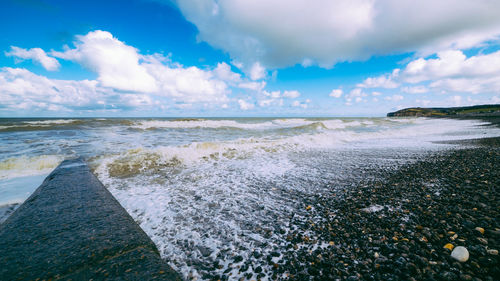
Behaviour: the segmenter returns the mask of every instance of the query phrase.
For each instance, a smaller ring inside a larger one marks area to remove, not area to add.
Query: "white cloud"
[[[38,110],[78,110],[83,107],[87,110],[124,110],[137,108],[162,109],[168,108],[169,103],[178,108],[193,108],[197,104],[207,107],[215,104],[227,109],[232,87],[262,93],[266,85],[265,81],[253,82],[232,71],[230,66],[223,62],[212,69],[203,69],[196,67],[186,67],[171,61],[170,55],[164,56],[160,54],[142,55],[136,48],[129,46],[115,38],[107,31],[94,31],[77,37],[74,48],[65,47],[65,51],[59,52],[54,51],[50,53],[57,57],[77,62],[97,74],[97,80],[74,81],[70,80],[56,80],[37,75],[24,69],[3,68],[0,73],[0,94],[2,98],[1,108],[17,108],[38,108]],[[239,102],[240,107],[248,109],[253,108],[253,104]],[[18,49],[13,48],[16,54],[20,54]],[[286,95],[294,95],[292,91]],[[26,51],[31,52],[37,48]]]
[[[293,98],[297,98],[301,95],[300,94],[298,91],[294,90],[290,91],[284,91],[283,93],[283,97],[290,98],[295,99]]]
[[[399,83],[398,83],[393,80],[399,76],[399,69],[395,69],[390,75],[384,75],[377,77],[370,77],[364,80],[364,82],[357,85],[356,86],[356,87],[363,88],[384,88],[391,89],[399,87]]]
[[[274,101],[273,99],[266,99],[258,101],[259,106],[264,107],[270,106]]]
[[[272,98],[268,99],[262,99],[258,101],[259,106],[262,107],[277,106],[282,107],[284,102],[283,99],[275,99]]]
[[[273,99],[276,99],[281,97],[281,92],[279,91],[274,91],[270,92],[266,91],[263,91],[262,93],[265,97],[269,97]]]
[[[239,99],[238,102],[239,105],[241,110],[249,110],[254,108],[254,104],[253,103],[249,103],[242,99]]]
[[[103,86],[125,91],[148,92],[154,92],[158,90],[158,86],[154,77],[153,78],[139,62],[140,56],[137,49],[124,43],[113,37],[111,33],[104,31],[99,30],[90,32],[86,35],[82,36],[76,36],[77,40],[75,43],[76,48],[72,49],[67,49],[63,52],[57,52],[53,51],[51,54],[56,57],[77,62],[81,64],[90,70],[98,74],[98,79]]]
[[[396,102],[403,100],[405,98],[401,95],[391,95],[393,96],[388,96],[384,98],[386,100]]]
[[[264,67],[259,63],[261,62],[255,62],[250,69],[249,73],[249,77],[253,80],[258,80],[266,77],[266,71]]]
[[[416,99],[415,101],[416,103],[421,105],[425,107],[429,106],[431,103],[431,101],[430,100],[426,100]]]
[[[437,58],[426,59],[422,58],[412,61],[401,71],[401,80],[408,83],[412,83],[429,82],[429,87],[435,92],[441,93],[454,92],[478,94],[479,93],[496,93],[500,91],[500,50],[489,54],[480,54],[467,58],[462,51],[452,51],[439,52]]]
[[[378,96],[382,95],[382,93],[375,91],[373,93],[372,91],[372,96]]]
[[[343,90],[341,89],[333,89],[330,93],[329,95],[330,97],[339,98],[342,96],[343,92]]]
[[[220,63],[219,62],[217,66],[213,71],[214,73],[217,78],[221,80],[230,82],[237,83],[242,81],[241,76],[240,74],[232,72],[231,67],[227,64],[224,62]]]
[[[309,102],[307,101],[302,103],[296,100],[292,103],[293,108],[294,107],[300,107],[304,109],[308,108],[308,104],[310,101]]]
[[[178,102],[194,103],[201,102],[223,103],[227,101],[227,96],[231,91],[229,87],[231,85],[236,87],[261,91],[265,86],[266,82],[250,82],[242,78],[240,74],[233,72],[230,66],[224,62],[220,63],[212,70],[206,70],[195,67],[185,67],[177,63],[172,63],[169,58],[159,54],[147,55],[141,55],[137,49],[118,40],[109,32],[97,30],[82,36],[78,36],[73,49],[67,48],[62,52],[52,52],[53,56],[77,62],[98,74],[98,80],[102,86],[121,91],[145,93],[162,96],[169,97]]]
[[[408,87],[402,87],[401,90],[402,92],[412,94],[419,94],[426,93],[429,91],[427,87],[423,86],[414,86]]]
[[[402,72],[402,77],[405,82],[414,83],[430,80],[434,80],[448,78],[462,77],[467,78],[488,77],[500,75],[500,51],[484,55],[481,54],[467,58],[462,51],[451,50],[438,53],[436,59],[425,59],[421,58],[410,62]]]
[[[237,87],[244,89],[247,89],[252,90],[258,92],[262,91],[265,87],[266,86],[266,82],[264,81],[260,81],[262,82],[243,82],[238,84]]]
[[[416,51],[426,55],[436,50],[461,49],[477,46],[488,40],[498,40],[500,33],[499,1],[442,0],[438,2],[431,0],[422,0],[417,2],[410,0],[318,0],[314,1],[302,0],[255,0],[251,1],[239,0],[176,0],[174,2],[187,20],[195,24],[199,30],[198,39],[229,52],[232,58],[249,65],[259,61],[264,67],[271,68],[303,64],[307,66],[314,64],[327,67],[341,61],[363,60],[371,56]]]
[[[459,94],[464,93],[472,94],[495,95],[500,93],[500,51],[484,54],[481,53],[467,57],[462,51],[452,50],[437,53],[437,57],[415,59],[407,63],[407,65],[401,69],[394,69],[391,73],[371,78],[365,79],[363,83],[358,84],[355,86],[369,88],[373,86],[387,88],[387,84],[399,85],[395,88],[401,93],[416,94],[430,93],[435,94],[452,94],[456,96],[440,103],[435,103],[442,107],[448,104],[464,104],[464,100],[459,101]],[[349,103],[356,100],[356,95],[360,92],[357,87],[349,96],[346,100]],[[402,95],[393,95],[384,99],[395,102],[401,100]],[[483,99],[466,101],[470,104],[487,102]],[[429,104],[426,99],[418,99],[419,103],[425,105]],[[373,92],[372,95],[378,95],[378,92]]]
[[[155,79],[158,89],[156,94],[172,98],[176,101],[180,101],[189,103],[204,102],[221,103],[227,101],[227,94],[230,92],[225,82],[216,78],[213,72],[200,69],[196,67],[172,67],[159,63],[153,63],[151,64],[145,64],[144,67],[151,76]]]
[[[53,71],[58,70],[60,66],[59,62],[55,58],[47,56],[44,50],[39,48],[25,49],[13,46],[11,46],[11,52],[5,52],[5,55],[15,57],[22,60],[30,59],[36,62],[41,64],[45,69],[49,71]]]
[[[116,97],[112,91],[98,86],[98,82],[90,80],[72,81],[49,79],[43,76],[37,75],[25,69],[4,67],[0,69],[0,95],[2,98],[2,107],[12,110],[20,109],[29,111],[30,110],[67,111],[71,109],[91,109],[102,108],[103,100],[109,100]]]
[[[354,100],[356,103],[365,102],[366,102],[366,99],[363,98],[368,96],[367,94],[363,92],[363,90],[359,88],[356,88],[352,90],[347,94],[345,95],[345,99],[346,103],[345,104],[350,106]]]
[[[260,96],[258,103],[260,107],[267,107],[273,105],[278,106],[282,106],[284,102],[283,98],[295,99],[296,98],[300,96],[299,92],[295,90],[290,90],[292,91],[284,91],[283,93],[280,91],[262,91],[259,96]]]

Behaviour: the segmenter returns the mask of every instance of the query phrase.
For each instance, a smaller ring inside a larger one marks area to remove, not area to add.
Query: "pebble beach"
[[[437,153],[415,163],[405,165],[394,171],[372,171],[376,176],[358,183],[356,187],[316,198],[310,197],[305,208],[309,214],[309,220],[291,218],[292,223],[301,227],[287,236],[289,250],[276,263],[272,256],[267,258],[274,268],[271,279],[314,280],[498,280],[500,273],[500,258],[498,254],[500,238],[499,212],[500,160],[500,137],[456,142],[457,148],[449,151]],[[468,257],[457,256],[462,247],[466,249]],[[317,241],[330,241],[327,245],[317,246]],[[498,124],[498,118],[490,118],[490,122]]]
[[[82,156],[92,171],[152,240],[164,261],[187,280],[498,280],[498,197],[500,148],[498,118],[483,119],[388,118],[230,119],[82,119],[4,120],[2,141],[16,149],[2,155],[0,171],[4,204],[0,209],[0,219],[8,217],[30,192],[27,187],[36,188],[51,170],[65,158]]]

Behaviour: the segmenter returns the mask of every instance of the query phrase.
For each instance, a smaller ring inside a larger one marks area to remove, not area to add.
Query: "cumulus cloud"
[[[426,93],[430,90],[427,87],[423,86],[405,86],[407,87],[402,87],[401,90],[402,92],[412,94],[419,94]]]
[[[217,78],[221,80],[230,82],[237,83],[242,81],[241,75],[232,71],[230,65],[229,65],[224,62],[220,63],[219,62],[217,66],[213,71],[213,72]]]
[[[402,72],[402,77],[405,82],[414,83],[430,80],[434,80],[446,78],[464,77],[465,78],[490,77],[500,75],[500,51],[495,52],[490,54],[482,55],[481,54],[467,58],[463,52],[458,50],[449,50],[447,51],[439,52],[436,59],[427,59],[421,58],[410,62]]]
[[[120,91],[142,93],[148,93],[172,98],[176,101],[189,103],[202,102],[226,102],[229,91],[228,84],[242,83],[241,75],[231,71],[231,67],[225,63],[220,63],[212,70],[206,70],[195,67],[187,67],[171,62],[167,57],[157,54],[147,56],[141,55],[137,49],[122,42],[116,38],[109,32],[97,30],[84,35],[76,36],[75,48],[67,48],[62,52],[53,51],[52,55],[59,58],[74,61],[96,73],[101,86]]]
[[[283,106],[284,101],[281,99],[269,98],[271,99],[262,99],[258,101],[259,106],[261,107],[278,106]]]
[[[388,96],[384,98],[386,100],[396,102],[403,100],[405,98],[401,95],[391,95],[393,96]]]
[[[219,108],[228,108],[229,96],[235,88],[241,90],[247,95],[263,95],[266,81],[253,81],[231,70],[231,66],[222,62],[211,68],[186,67],[171,61],[170,57],[159,54],[145,55],[141,54],[138,49],[128,45],[114,37],[110,32],[97,30],[84,35],[77,36],[72,48],[66,46],[63,51],[51,51],[52,56],[78,63],[97,74],[97,79],[79,81],[50,79],[20,68],[1,68],[0,93],[2,97],[2,108],[22,107],[27,110],[31,107],[41,110],[76,110],[81,107],[92,111],[97,108],[119,110],[117,109],[149,108],[166,109],[169,105],[177,108],[192,108],[196,103],[208,107],[219,104]],[[47,56],[43,50],[36,48],[28,50],[13,47],[9,55],[26,58],[36,56],[33,54],[43,54],[50,59],[56,60]],[[294,98],[301,94],[296,91],[277,92],[270,94],[274,104],[280,104],[274,101],[281,97]],[[242,100],[237,102],[241,109],[252,109],[255,105]],[[265,77],[265,68],[257,67],[258,72],[262,70]],[[45,61],[41,55],[37,55],[41,61]],[[255,79],[261,75],[257,73]]]
[[[5,55],[14,57],[19,60],[23,60],[30,59],[36,62],[41,64],[46,70],[51,71],[55,71],[59,69],[60,65],[57,59],[48,56],[45,51],[39,48],[25,49],[14,46],[11,46],[10,52],[5,52]]]
[[[282,92],[278,90],[279,91],[263,91],[259,93],[258,98],[258,102],[259,106],[264,107],[273,106],[271,105],[278,106],[283,106],[284,102],[284,99],[294,99],[299,97],[301,93],[295,90],[286,90]],[[295,103],[294,101],[292,105]]]
[[[96,73],[101,86],[108,87],[119,91],[154,94],[171,98],[175,101],[188,103],[205,102],[227,102],[227,96],[230,92],[230,86],[257,91],[261,91],[266,85],[264,81],[258,82],[251,82],[231,70],[231,66],[224,62],[220,63],[213,69],[201,69],[197,67],[185,67],[177,63],[172,63],[169,58],[159,54],[141,55],[137,49],[122,42],[116,38],[109,32],[97,30],[84,35],[76,36],[75,48],[67,48],[61,52],[54,51],[50,54],[59,58],[74,61]],[[259,78],[263,69],[257,64],[253,79]]]
[[[266,84],[265,80],[260,82],[243,82],[238,84],[238,87],[242,89],[247,89],[252,90],[256,92],[260,92],[261,91],[265,88]]]
[[[261,62],[255,62],[251,67],[249,73],[250,78],[253,80],[258,80],[266,77],[266,71],[265,68],[259,63]]]
[[[399,93],[414,94],[425,94],[430,93],[436,95],[451,94],[454,96],[443,99],[441,103],[432,103],[437,106],[458,105],[481,103],[487,103],[492,101],[483,98],[478,100],[471,99],[466,101],[460,94],[468,94],[497,95],[500,91],[500,50],[485,54],[481,53],[474,55],[466,56],[462,51],[456,50],[449,50],[437,53],[437,55],[429,58],[422,57],[410,61],[404,67],[395,69],[390,73],[376,77],[370,77],[357,85],[347,100],[347,104],[356,100],[355,94],[359,96],[359,89],[372,87],[390,89]],[[396,102],[402,100],[403,96],[398,94],[386,97],[385,100]],[[431,104],[430,100],[426,99],[416,99],[417,103],[425,106]],[[374,95],[379,92],[373,92],[372,95]]]
[[[300,102],[296,100],[292,103],[292,107],[300,107],[304,109],[308,108],[309,105],[308,105],[311,101],[308,99],[307,98],[304,102]]]
[[[394,79],[396,79],[399,75],[399,69],[395,69],[390,75],[384,75],[377,77],[370,77],[364,80],[364,82],[357,85],[356,86],[356,87],[361,88],[385,88],[390,89],[399,87],[399,83],[395,82]]]
[[[301,95],[300,94],[298,91],[294,90],[292,91],[284,91],[283,96],[283,97],[288,98],[293,98],[291,99],[297,98]]]
[[[239,106],[241,110],[249,110],[254,108],[254,104],[252,103],[246,102],[245,100],[241,99],[239,99],[238,102]]]
[[[343,92],[343,90],[341,89],[335,89],[331,91],[329,95],[330,97],[339,98],[342,96]]]
[[[228,86],[225,82],[216,78],[213,72],[200,69],[196,67],[171,67],[159,62],[146,64],[142,65],[155,80],[158,88],[156,94],[159,95],[173,98],[176,101],[191,103],[198,102],[226,102],[229,91]]]
[[[20,109],[25,110],[39,110],[58,111],[81,110],[103,108],[104,101],[117,97],[113,92],[108,89],[99,87],[97,81],[93,80],[72,81],[49,79],[43,76],[37,75],[25,69],[4,67],[0,69],[0,94],[2,97],[2,107],[12,110]]]
[[[438,2],[431,0],[412,1],[408,0],[318,0],[314,1],[302,0],[256,0],[252,1],[238,0],[173,0],[187,20],[196,25],[199,31],[198,39],[228,52],[232,58],[247,65],[259,62],[266,68],[273,68],[301,64],[305,66],[316,64],[325,67],[329,67],[340,61],[364,60],[371,56],[416,51],[423,54],[429,54],[439,50],[468,48],[478,46],[488,40],[498,40],[500,33],[499,1],[442,0]],[[170,0],[162,0],[170,4]],[[399,34],[405,36],[393,36]]]
[[[159,90],[155,78],[151,76],[139,62],[140,56],[136,48],[127,45],[117,39],[110,33],[105,31],[97,30],[84,35],[76,36],[75,49],[68,48],[63,52],[57,52],[53,51],[51,54],[56,57],[77,62],[94,72],[98,74],[98,79],[103,86],[125,91],[148,92],[153,92]]]
[[[346,105],[352,105],[353,100],[355,103],[366,102],[366,99],[363,98],[369,96],[365,93],[363,91],[361,88],[356,88],[352,90],[347,94],[345,96]]]
[[[438,53],[437,58],[426,59],[422,58],[412,61],[401,71],[401,80],[408,83],[412,83],[429,82],[429,87],[435,91],[444,92],[457,92],[477,94],[480,93],[494,93],[500,91],[500,50],[489,54],[480,54],[467,58],[465,54],[461,51],[452,50]]]

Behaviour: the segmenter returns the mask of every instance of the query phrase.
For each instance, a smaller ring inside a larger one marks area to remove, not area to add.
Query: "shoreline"
[[[341,194],[332,193],[330,198],[317,198],[310,206],[310,221],[305,223],[291,218],[291,222],[301,227],[289,236],[288,250],[274,267],[273,277],[287,276],[293,280],[316,279],[351,280],[495,280],[500,274],[500,259],[498,255],[500,236],[500,211],[498,207],[500,179],[500,137],[449,142],[461,146],[436,153],[424,159],[403,166],[394,171],[384,170],[378,171],[375,179],[368,179]],[[454,246],[465,246],[471,255],[467,262],[459,262],[451,257],[451,250],[443,247],[449,243]],[[500,117],[488,118],[469,118],[491,122],[491,126],[500,126]],[[327,245],[320,246],[305,233],[312,233]]]
[[[241,276],[250,280],[263,278],[296,280],[311,279],[386,280],[429,280],[438,279],[489,280],[498,273],[498,255],[488,254],[489,249],[498,249],[498,210],[495,204],[498,199],[497,191],[486,190],[486,197],[473,188],[483,188],[484,180],[498,186],[498,171],[481,176],[480,171],[493,170],[498,166],[500,137],[485,138],[443,142],[455,145],[436,152],[430,151],[403,164],[390,165],[391,162],[407,159],[404,153],[399,157],[388,161],[386,165],[376,162],[345,167],[346,176],[329,184],[322,182],[305,182],[305,193],[300,190],[293,194],[285,188],[280,191],[289,198],[294,207],[294,213],[285,214],[282,220],[264,228],[264,235],[280,235],[278,248],[267,247],[262,253],[258,248],[249,250],[252,256],[242,255],[217,257],[213,263],[193,260],[191,265],[202,273],[199,277],[205,280],[230,280]],[[442,247],[443,238],[455,246],[466,245],[472,257],[464,264],[456,263],[449,257],[450,251]],[[500,118],[465,118],[491,122],[480,126],[499,126]],[[477,201],[479,212],[471,213],[466,204]],[[486,238],[487,244],[480,248],[468,241],[484,241],[476,238]],[[476,224],[486,230],[484,234],[474,236]],[[306,189],[314,190],[318,184],[325,186],[321,195]],[[293,228],[282,232],[282,223],[287,221]],[[471,228],[466,228],[456,217],[457,213]],[[441,220],[450,226],[446,229],[439,228]],[[325,170],[334,170],[330,164],[326,162]],[[493,198],[492,202],[484,202],[488,196]],[[480,203],[486,204],[486,215]],[[442,218],[442,212],[452,214]],[[479,178],[472,181],[463,177]],[[488,160],[491,166],[483,167]],[[479,195],[478,200],[469,199]],[[455,232],[451,237],[447,231]],[[493,223],[483,217],[492,219]]]

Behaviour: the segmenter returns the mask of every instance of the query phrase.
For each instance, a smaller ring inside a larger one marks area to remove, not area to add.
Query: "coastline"
[[[500,238],[500,211],[498,207],[500,179],[500,137],[487,138],[452,142],[457,148],[436,153],[422,160],[405,165],[395,171],[381,170],[374,179],[366,180],[341,194],[334,194],[329,198],[317,198],[312,204],[309,212],[315,223],[300,223],[297,219],[290,222],[302,226],[288,237],[289,242],[288,249],[282,259],[285,263],[275,265],[274,276],[287,276],[294,280],[301,280],[310,276],[314,279],[376,280],[495,280],[500,274],[500,260],[498,254]],[[459,262],[451,257],[451,250],[443,247],[449,243],[454,246],[465,246],[471,255],[467,262]],[[493,126],[500,126],[500,117],[467,118],[491,122]],[[323,241],[330,241],[327,245],[317,246],[307,233],[311,233]]]
[[[202,243],[180,247],[182,253],[196,253],[186,260],[186,267],[197,274],[182,273],[188,279],[197,277],[206,280],[230,280],[245,277],[249,280],[260,279],[313,279],[385,280],[389,279],[406,280],[412,277],[418,280],[446,279],[483,280],[499,272],[490,270],[499,264],[485,249],[499,249],[496,234],[498,212],[494,204],[498,193],[486,191],[486,197],[493,196],[493,203],[484,203],[483,197],[473,189],[484,180],[497,185],[498,174],[485,174],[476,181],[469,181],[468,186],[458,186],[465,181],[462,176],[475,177],[479,171],[492,170],[498,163],[499,137],[460,141],[446,141],[443,148],[413,151],[411,146],[403,146],[396,152],[379,150],[375,155],[367,148],[354,148],[341,157],[325,158],[319,174],[303,173],[282,183],[262,181],[255,190],[243,188],[242,196],[249,197],[256,191],[260,205],[243,205],[229,198],[222,198],[236,203],[236,207],[228,210],[230,214],[243,210],[252,215],[257,209],[256,222],[241,228],[270,240],[237,244],[238,248],[231,252],[222,247],[210,249]],[[448,238],[448,231],[453,231],[458,237],[451,240],[453,245],[466,245],[472,257],[467,263],[455,265],[441,243]],[[475,208],[484,208],[479,202],[487,206],[486,215],[473,213],[473,221],[464,206],[476,195],[480,196]],[[171,202],[179,207],[202,203],[214,199],[203,194],[196,194],[195,199],[187,202],[175,199]],[[500,123],[498,118],[471,118],[491,122],[473,136],[497,136],[487,127]],[[284,212],[264,212],[266,196],[279,196],[273,205],[288,209]],[[462,217],[485,229],[485,234],[473,236],[476,225],[467,224],[472,228],[467,229],[454,217],[457,213]],[[300,165],[314,165],[312,160],[322,157],[322,152],[305,151]],[[164,254],[166,245],[178,238],[159,240],[154,232],[148,232],[150,237]],[[470,249],[467,241],[485,237],[488,244],[479,249]],[[129,198],[125,195],[120,202],[133,217],[135,207],[142,208],[144,204],[126,205]],[[421,131],[439,133],[447,127],[433,126]],[[211,204],[208,209],[198,208],[207,219],[216,213],[209,213]],[[226,239],[223,227],[213,238]],[[449,210],[454,215],[450,218],[435,214]],[[435,227],[443,220],[450,226],[446,229]],[[484,216],[495,219],[493,223],[482,223]],[[456,188],[460,197],[448,197]],[[175,261],[167,251],[166,262]],[[480,269],[470,269],[473,261]],[[244,218],[236,217],[234,221],[245,222]],[[156,205],[164,204],[166,200],[157,200]],[[157,214],[153,211],[148,217],[154,219]],[[357,161],[343,161],[357,156]],[[166,234],[166,228],[155,233]],[[490,167],[483,168],[485,163],[491,163]],[[133,200],[141,201],[140,197],[134,196]],[[149,204],[151,197],[143,197]],[[139,224],[145,216],[136,219]],[[141,225],[144,231],[152,229]],[[162,227],[169,224],[163,223],[156,226]],[[252,168],[247,165],[241,171]],[[156,176],[162,171],[154,170]],[[442,234],[438,240],[431,239]],[[239,174],[239,181],[245,179]],[[231,240],[224,240],[231,246]],[[132,159],[143,161],[141,157]],[[464,133],[468,129],[462,126]],[[455,172],[454,178],[448,178]]]

